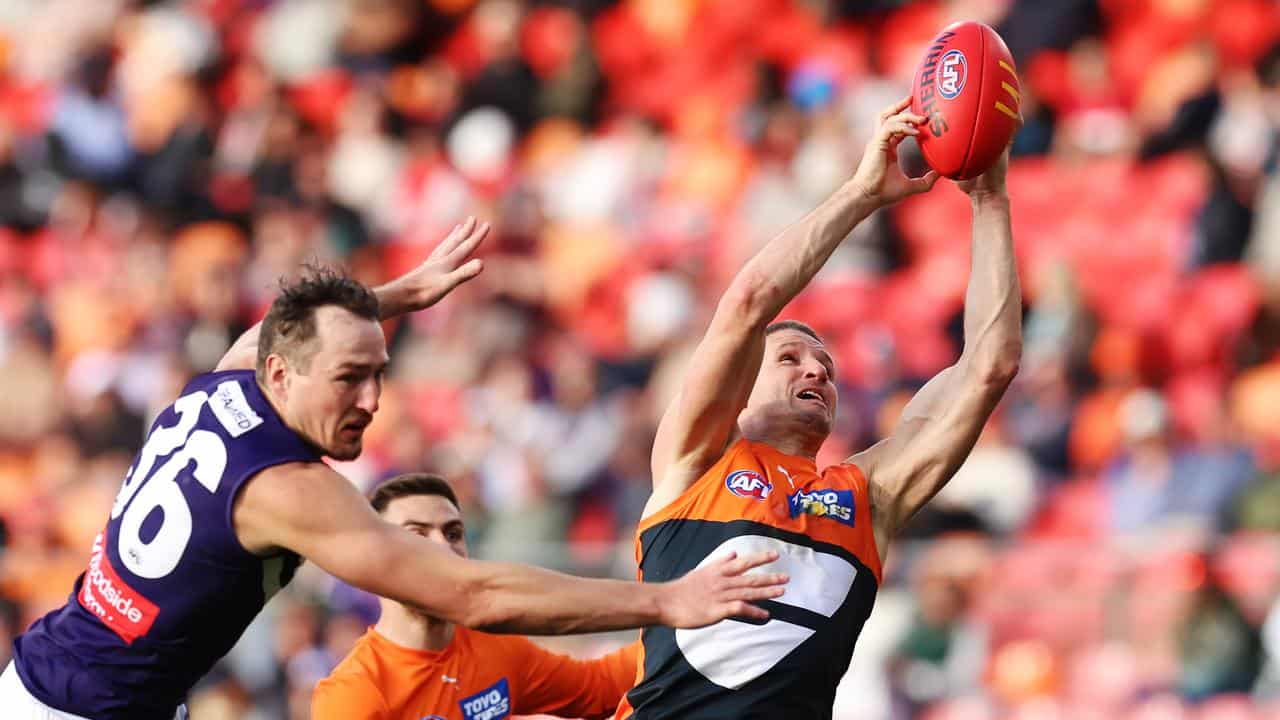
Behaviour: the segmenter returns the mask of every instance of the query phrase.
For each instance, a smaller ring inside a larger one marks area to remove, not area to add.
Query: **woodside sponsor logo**
[[[114,570],[105,554],[105,536],[100,532],[95,539],[79,600],[82,606],[93,614],[127,643],[131,644],[136,638],[148,633],[160,609],[121,580]]]

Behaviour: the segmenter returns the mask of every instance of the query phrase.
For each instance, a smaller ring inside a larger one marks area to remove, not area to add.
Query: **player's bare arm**
[[[932,188],[938,177],[932,172],[920,178],[908,178],[897,165],[897,147],[905,136],[917,135],[925,117],[906,111],[911,99],[905,98],[880,113],[876,130],[853,177],[816,209],[773,239],[743,266],[720,300],[707,331],[694,353],[682,387],[660,423],[651,460],[655,489],[644,514],[649,515],[679,496],[720,457],[736,431],[737,416],[745,406],[762,361],[765,328],[783,307],[801,292],[854,227],[875,210]]]
[[[406,274],[372,290],[378,299],[380,317],[384,320],[431,307],[463,283],[479,275],[483,268],[483,260],[471,257],[490,231],[490,225],[469,216],[464,222],[456,226],[432,252],[425,261]],[[257,361],[258,339],[261,322],[241,335],[218,363],[216,371],[252,369]]]
[[[1005,184],[1008,152],[984,175],[957,185],[970,196],[972,212],[971,271],[965,299],[964,322],[964,347],[957,362],[934,377],[910,400],[889,438],[851,458],[869,478],[877,543],[883,561],[888,543],[909,519],[945,485],[968,456],[990,416],[1018,370],[1022,348],[1021,331],[1022,304],[1010,226],[1009,200]]]
[[[429,615],[487,631],[538,634],[557,634],[604,631],[661,624],[677,627],[700,627],[734,615],[764,619],[768,614],[748,602],[781,596],[786,575],[746,572],[776,559],[775,552],[740,558],[728,557],[670,583],[639,583],[579,578],[528,566],[464,559],[421,536],[381,520],[348,481],[321,463],[293,463],[270,468],[248,483],[237,499],[233,515],[237,536],[248,551],[264,555],[284,549],[297,553],[344,581],[373,593],[420,608]]]

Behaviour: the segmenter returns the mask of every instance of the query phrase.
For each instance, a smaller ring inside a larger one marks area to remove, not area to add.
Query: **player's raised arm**
[[[464,559],[424,538],[381,520],[347,480],[320,463],[296,463],[268,468],[244,487],[235,504],[234,520],[237,536],[247,550],[261,554],[284,548],[297,553],[344,581],[381,596],[417,607],[432,616],[491,632],[558,634],[605,631],[655,625],[696,628],[734,615],[764,620],[768,613],[748,602],[779,597],[787,576],[774,573],[744,573],[776,559],[776,553],[763,553],[744,558],[728,556],[670,583],[640,583],[579,578],[529,566]]]
[[[994,167],[979,178],[957,184],[970,196],[972,211],[971,271],[965,299],[964,322],[964,346],[959,360],[928,382],[906,406],[896,427],[884,441],[851,458],[867,475],[871,487],[874,525],[882,559],[887,542],[900,530],[904,523],[939,491],[968,456],[986,422],[1018,370],[1021,354],[1021,293],[1013,248],[1008,194],[1005,185],[1008,156],[1007,150]]]
[[[406,274],[372,290],[379,301],[379,316],[383,320],[427,308],[435,304],[459,285],[477,276],[483,270],[483,261],[471,256],[490,231],[490,224],[468,217],[464,222],[456,226],[444,240],[436,247],[425,261]],[[254,368],[257,361],[260,322],[241,335],[228,350],[216,366],[215,371],[221,371]]]
[[[897,165],[897,146],[905,136],[918,134],[918,127],[926,118],[908,112],[909,97],[885,109],[879,116],[876,132],[869,142],[855,176],[809,214],[766,244],[738,273],[718,303],[710,326],[692,357],[681,389],[660,423],[651,459],[655,489],[648,509],[658,509],[677,497],[720,457],[734,433],[738,414],[745,406],[762,360],[765,328],[783,307],[798,295],[857,224],[876,209],[932,187],[938,177],[934,172],[920,178],[908,178]]]

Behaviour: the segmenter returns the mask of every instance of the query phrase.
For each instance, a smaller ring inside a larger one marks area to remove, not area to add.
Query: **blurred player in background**
[[[261,323],[235,344],[213,373],[197,376],[157,419],[129,471],[68,604],[39,619],[14,642],[14,659],[0,678],[0,705],[6,719],[88,718],[92,720],[165,720],[186,715],[182,704],[189,689],[231,648],[268,599],[289,580],[303,557],[351,584],[453,622],[504,632],[560,633],[624,628],[663,622],[686,626],[702,625],[742,611],[765,613],[742,601],[780,595],[778,575],[741,576],[768,557],[730,561],[667,585],[580,579],[523,566],[471,561],[378,518],[352,484],[321,461],[324,456],[347,461],[361,454],[363,433],[376,411],[388,355],[379,319],[427,308],[482,270],[479,259],[469,259],[489,228],[470,219],[442,242],[427,261],[404,277],[374,291],[333,272],[314,271],[283,290]]]
[[[379,622],[365,634],[335,670],[314,689],[311,720],[418,720],[424,717],[458,720],[514,715],[547,714],[577,718],[610,717],[635,678],[639,650],[637,643],[594,661],[579,661],[544,649],[523,638],[480,633],[424,613],[414,607],[383,598]],[[407,474],[384,482],[371,495],[372,508],[385,520],[424,537],[462,557],[468,557],[464,523],[454,491],[443,478],[426,474]]]
[[[883,111],[854,178],[809,215],[770,242],[742,268],[720,300],[708,330],[692,357],[683,385],[660,424],[652,456],[654,490],[638,529],[637,555],[645,580],[671,579],[731,552],[777,551],[781,557],[773,568],[789,572],[792,581],[781,600],[764,603],[773,617],[767,622],[733,619],[695,630],[647,629],[643,634],[643,676],[618,711],[619,718],[830,718],[835,691],[875,597],[888,544],[906,523],[948,480],[964,460],[1017,370],[1021,349],[1021,294],[1015,269],[1005,179],[1007,154],[982,177],[958,185],[972,198],[972,266],[964,308],[964,348],[958,361],[928,382],[908,404],[890,437],[838,465],[819,470],[814,459],[832,429],[837,405],[834,363],[817,334],[800,322],[769,323],[804,288],[850,231],[873,211],[934,187],[937,174],[910,179],[898,167],[896,147],[926,119],[908,112],[906,99]]]

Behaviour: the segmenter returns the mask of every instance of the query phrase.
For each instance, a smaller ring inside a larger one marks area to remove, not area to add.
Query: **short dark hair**
[[[443,477],[429,473],[410,473],[397,476],[383,482],[376,487],[369,496],[370,503],[375,511],[380,515],[393,500],[403,497],[429,495],[444,497],[460,510],[460,505],[453,489]]]
[[[317,265],[306,265],[301,276],[291,283],[281,282],[281,293],[272,304],[263,321],[259,333],[256,369],[260,378],[265,374],[266,360],[272,353],[283,354],[304,372],[311,358],[310,345],[316,334],[315,312],[317,308],[330,305],[342,308],[362,318],[377,321],[380,317],[377,297],[369,288],[336,269]]]
[[[775,332],[786,330],[794,330],[805,334],[820,342],[824,342],[814,329],[801,321],[788,319],[772,323],[767,326],[765,330],[765,335],[767,336]]]

